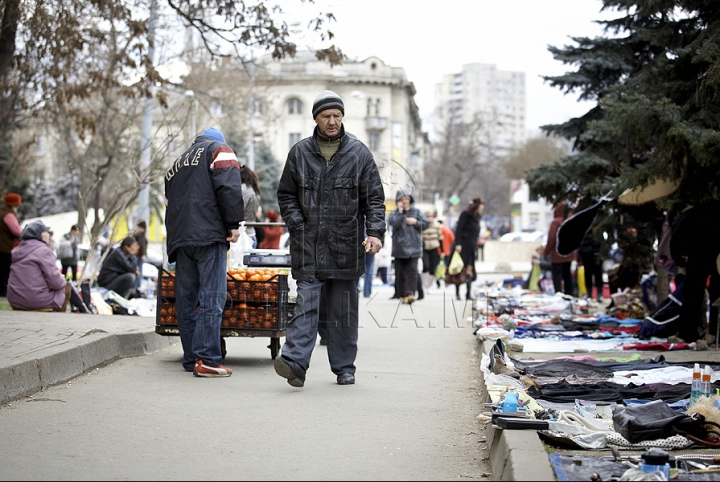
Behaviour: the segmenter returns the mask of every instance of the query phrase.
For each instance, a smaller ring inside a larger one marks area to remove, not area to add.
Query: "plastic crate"
[[[244,330],[269,330],[276,331],[285,330],[294,310],[294,304],[288,303],[288,275],[278,274],[269,280],[263,281],[246,281],[231,279],[227,279],[227,298],[223,312],[221,328]],[[158,303],[156,313],[156,326],[177,326],[177,315],[175,303],[175,280],[173,274],[163,269],[158,279]]]

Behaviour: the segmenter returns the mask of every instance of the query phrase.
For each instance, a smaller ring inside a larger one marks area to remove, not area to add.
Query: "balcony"
[[[387,128],[388,122],[388,118],[384,117],[370,116],[366,116],[365,120],[366,126],[366,131],[381,131]]]

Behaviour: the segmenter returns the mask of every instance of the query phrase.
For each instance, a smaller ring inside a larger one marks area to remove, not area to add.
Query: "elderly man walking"
[[[275,371],[295,387],[303,387],[317,337],[320,292],[325,287],[327,314],[327,350],[331,368],[341,386],[354,384],[358,333],[358,281],[365,268],[365,253],[378,253],[386,229],[385,220],[384,190],[373,156],[366,146],[343,129],[344,103],[336,93],[325,89],[314,101],[312,112],[316,125],[313,135],[298,142],[289,153],[277,191],[281,214],[290,232],[292,275],[297,281],[297,301],[294,316],[287,328],[282,354],[275,359]]]

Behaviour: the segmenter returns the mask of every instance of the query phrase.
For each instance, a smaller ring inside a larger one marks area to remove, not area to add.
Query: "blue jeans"
[[[178,248],[176,263],[176,305],[179,331],[184,354],[182,364],[186,370],[193,371],[196,360],[201,360],[208,365],[215,366],[221,365],[222,360],[220,331],[227,290],[226,274],[227,270],[227,246],[224,242],[206,246],[190,246]]]
[[[374,276],[374,260],[375,254],[369,253],[365,253],[365,269],[363,287],[363,296],[366,298],[371,295],[372,284]]]

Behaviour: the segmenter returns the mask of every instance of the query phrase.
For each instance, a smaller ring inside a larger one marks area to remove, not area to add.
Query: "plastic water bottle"
[[[146,294],[147,292],[147,298],[152,300],[155,296],[155,284],[152,280],[148,280]]]
[[[706,365],[701,378],[701,392],[700,396],[703,396],[709,398],[711,395],[711,368],[707,365]]]
[[[695,363],[692,376],[691,391],[691,397],[690,401],[691,405],[697,402],[701,395],[702,384],[701,373],[699,363]]]

